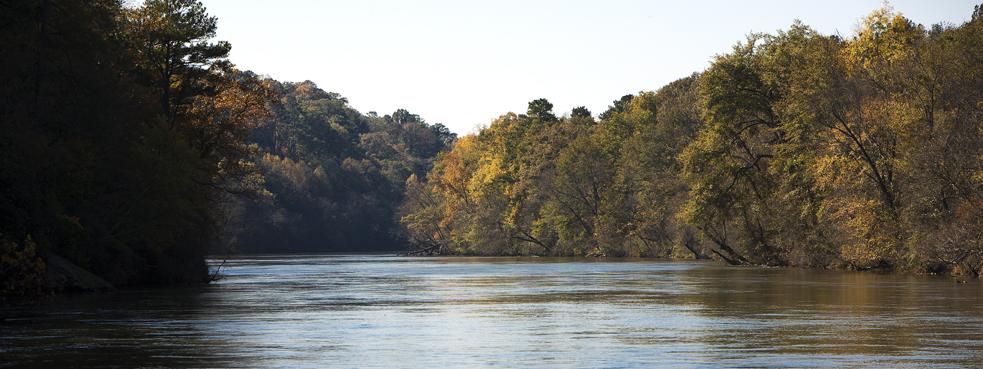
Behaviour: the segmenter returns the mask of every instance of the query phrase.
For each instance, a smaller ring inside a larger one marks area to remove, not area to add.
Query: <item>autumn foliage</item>
[[[983,34],[983,14],[978,6],[971,20],[962,25],[923,27],[886,8],[873,11],[850,38],[821,34],[798,22],[776,34],[753,34],[716,59],[707,70],[654,91],[620,98],[597,121],[580,110],[556,119],[545,99],[531,102],[527,114],[506,114],[473,136],[464,137],[439,159],[425,181],[412,177],[401,219],[420,252],[448,254],[511,255],[589,255],[717,258],[732,264],[790,265],[979,275],[983,266]]]

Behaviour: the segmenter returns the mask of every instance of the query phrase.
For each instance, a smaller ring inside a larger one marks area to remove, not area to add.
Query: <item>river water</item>
[[[471,368],[476,367],[581,368],[849,367],[952,368],[983,367],[983,284],[975,281],[960,285],[951,279],[862,273],[726,267],[714,263],[517,258],[413,258],[386,256],[299,255],[248,257],[229,260],[221,271],[226,278],[209,286],[54,298],[43,305],[6,311],[7,321],[0,324],[0,367],[104,368],[121,367]]]

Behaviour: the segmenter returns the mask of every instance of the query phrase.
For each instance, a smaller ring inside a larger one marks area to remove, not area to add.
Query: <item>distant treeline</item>
[[[201,282],[209,278],[204,258],[208,252],[263,251],[333,251],[356,248],[389,249],[404,247],[394,213],[401,201],[407,176],[427,173],[435,155],[456,139],[443,125],[431,125],[403,109],[390,116],[363,115],[351,108],[343,97],[317,88],[313,83],[282,83],[236,69],[227,59],[231,45],[213,40],[217,22],[197,0],[150,0],[128,8],[119,0],[13,0],[0,3],[0,280],[0,298],[35,295],[52,290],[80,288],[75,265],[117,285]]]
[[[775,35],[754,35],[714,61],[709,69],[654,91],[624,96],[596,118],[583,107],[558,117],[544,98],[530,103],[526,114],[505,114],[479,133],[461,138],[402,109],[385,116],[353,110],[344,98],[307,82],[287,84],[238,69],[227,60],[231,44],[214,40],[217,22],[197,0],[150,0],[128,8],[118,0],[12,0],[0,4],[0,299],[76,287],[56,272],[71,263],[117,285],[201,282],[209,278],[204,259],[206,253],[380,250],[406,249],[409,240],[418,253],[496,255],[588,255],[716,258],[734,264],[793,265],[863,269],[884,268],[979,275],[983,261],[983,12],[978,6],[970,22],[960,25],[919,26],[885,8],[872,13],[852,38],[822,35],[799,23]]]
[[[871,13],[851,38],[821,34],[798,22],[776,34],[754,34],[714,61],[707,71],[673,82],[657,91],[622,97],[596,119],[583,107],[557,118],[547,100],[532,101],[525,114],[505,114],[475,135],[462,136],[425,177],[414,175],[408,180],[407,199],[401,209],[402,224],[416,245],[416,253],[484,255],[587,255],[713,258],[736,264],[882,269],[979,275],[983,264],[983,10],[977,6],[969,23],[923,27],[886,8]]]
[[[450,146],[456,136],[441,124],[429,125],[417,115],[401,109],[391,115],[361,114],[347,105],[347,101],[337,94],[323,91],[310,82],[298,83],[282,83],[271,81],[276,99],[272,107],[273,116],[254,130],[250,141],[258,144],[259,154],[254,159],[264,181],[263,192],[256,198],[237,197],[230,205],[227,233],[220,237],[226,248],[218,252],[300,252],[389,251],[405,250],[408,244],[400,232],[396,212],[403,198],[405,182],[410,175],[422,176],[430,169],[437,154]]]

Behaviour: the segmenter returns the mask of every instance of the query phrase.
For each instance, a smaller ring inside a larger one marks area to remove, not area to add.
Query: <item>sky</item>
[[[596,115],[604,111],[611,102],[626,94],[656,90],[669,82],[706,69],[715,55],[728,52],[734,44],[753,32],[772,32],[789,27],[796,18],[825,34],[853,35],[863,17],[884,4],[881,0],[794,1],[790,0],[705,1],[697,0],[655,1],[623,0],[506,0],[484,1],[446,0],[276,0],[202,0],[210,14],[218,17],[218,38],[232,43],[231,61],[239,67],[283,81],[312,81],[325,90],[342,94],[356,110],[386,114],[402,107],[432,123],[442,123],[458,134],[470,133],[506,112],[524,112],[529,101],[546,97],[560,116],[583,104]],[[928,25],[943,22],[957,25],[969,19],[975,0],[893,0],[889,5],[917,23]]]

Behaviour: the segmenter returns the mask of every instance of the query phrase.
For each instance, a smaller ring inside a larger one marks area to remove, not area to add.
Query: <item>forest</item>
[[[286,83],[241,70],[228,61],[231,44],[215,40],[217,21],[198,0],[150,0],[133,7],[116,0],[21,0],[0,2],[0,46],[3,56],[0,81],[0,230],[0,299],[93,288],[80,281],[91,279],[117,286],[200,283],[210,279],[204,256],[248,252],[395,250],[404,246],[394,214],[402,198],[406,178],[428,172],[435,156],[456,138],[444,125],[430,124],[404,109],[385,116],[358,113],[340,94],[323,91],[312,82]]]
[[[600,256],[716,259],[733,265],[796,266],[979,276],[983,267],[983,10],[978,6],[966,24],[922,26],[885,7],[866,16],[853,36],[825,35],[800,22],[773,34],[753,34],[713,60],[710,68],[671,83],[655,91],[622,96],[596,118],[582,106],[558,117],[545,98],[530,102],[524,114],[506,113],[476,133],[459,138],[425,177],[409,176],[406,199],[400,210],[401,221],[418,254],[481,255]]]
[[[711,67],[653,91],[624,95],[597,116],[583,107],[559,115],[547,99],[532,100],[523,114],[505,113],[474,134],[461,137],[402,108],[387,115],[357,112],[343,96],[309,82],[282,82],[235,66],[229,61],[230,43],[215,40],[218,22],[198,0],[148,0],[135,5],[116,0],[15,0],[0,2],[0,123],[0,299],[88,289],[76,279],[81,272],[114,286],[202,283],[211,280],[205,256],[255,252],[407,251],[415,255],[504,255],[641,257],[713,259],[731,264],[886,270],[979,276],[983,267],[983,10],[978,6],[966,24],[921,26],[886,7],[869,14],[851,37],[822,34],[799,22],[775,34],[753,34],[713,60]]]

